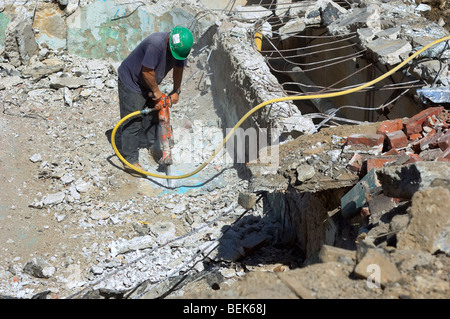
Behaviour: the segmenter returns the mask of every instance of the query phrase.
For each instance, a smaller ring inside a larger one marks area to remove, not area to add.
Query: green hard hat
[[[184,27],[176,26],[171,32],[169,38],[169,43],[171,52],[175,59],[180,60],[185,60],[188,56],[192,47],[193,43],[193,36],[190,30]]]

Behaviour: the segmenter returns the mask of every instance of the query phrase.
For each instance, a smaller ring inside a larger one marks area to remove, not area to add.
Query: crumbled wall
[[[251,39],[247,38],[246,31],[233,22],[223,22],[218,28],[215,38],[210,63],[214,66],[213,79],[213,88],[215,97],[220,109],[224,112],[224,124],[228,127],[232,127],[249,111],[260,103],[273,99],[285,96],[277,80],[271,73],[263,57],[251,45]],[[288,102],[277,102],[258,111],[241,126],[245,129],[251,126],[264,128],[277,127],[283,132],[287,132],[293,129],[308,134],[313,133],[315,129],[311,120],[302,116],[299,110]],[[290,126],[289,119],[295,119],[295,127]]]
[[[119,61],[126,57],[143,38],[154,32],[171,30],[174,26],[179,25],[192,27],[195,39],[212,23],[209,14],[204,14],[201,20],[197,23],[193,23],[193,19],[201,8],[185,4],[176,0],[166,1],[160,5],[154,3],[143,5],[137,1],[132,3],[118,0],[97,0],[72,7],[68,10],[69,5],[63,6],[56,3],[38,3],[36,10],[29,4],[15,4],[19,7],[26,8],[31,15],[33,12],[33,26],[36,41],[40,47],[46,47],[53,50],[66,50],[71,54],[75,54],[83,57],[99,59],[108,59]],[[15,14],[13,9],[8,7],[8,11],[0,13],[0,49],[4,47],[6,26]]]

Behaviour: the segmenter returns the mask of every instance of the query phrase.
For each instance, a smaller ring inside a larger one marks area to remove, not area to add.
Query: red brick
[[[380,134],[353,134],[347,137],[347,145],[363,145],[368,146],[370,147],[383,145],[384,140],[384,136]]]
[[[371,158],[367,159],[366,163],[367,167],[367,172],[369,172],[374,168],[382,168],[386,163],[390,163],[395,161],[399,158],[397,156],[393,156],[391,157],[383,157]]]
[[[408,135],[409,140],[413,141],[414,140],[419,139],[423,136],[422,135],[421,133],[418,133],[414,134]]]
[[[385,121],[381,123],[377,130],[376,134],[384,134],[400,130],[404,129],[403,128],[403,124],[401,119],[397,119],[395,120]]]
[[[400,154],[398,150],[395,148],[393,148],[388,151],[382,154],[382,156],[389,156],[398,155]]]
[[[428,116],[425,121],[424,120],[423,126],[434,127],[435,123],[436,125],[436,120],[429,116]]]
[[[370,216],[371,215],[369,207],[365,206],[363,208],[362,206],[360,213],[361,217],[365,218]]]
[[[439,148],[444,151],[450,147],[450,131],[447,132],[447,133],[438,139],[437,143]]]
[[[406,135],[410,136],[412,134],[420,133],[422,130],[422,125],[425,120],[429,117],[433,116],[434,115],[438,115],[442,113],[444,109],[445,108],[441,106],[439,107],[431,107],[420,112],[404,122],[404,128]]]
[[[360,154],[357,153],[356,152],[350,160],[347,166],[349,169],[355,172],[359,172],[360,171],[362,166],[363,158]]]
[[[419,153],[424,150],[431,146],[429,146],[429,144],[436,141],[436,132],[433,128],[424,138],[413,143],[412,146],[413,150],[417,153]]]
[[[388,147],[389,149],[398,148],[402,148],[408,146],[408,141],[406,136],[403,131],[399,130],[397,131],[391,132],[386,134],[386,138]]]
[[[450,161],[450,148],[447,148],[437,159],[437,161]]]
[[[439,148],[438,143],[439,139],[445,134],[441,131],[437,131],[436,134],[434,134],[431,140],[428,144],[430,149]]]
[[[417,154],[408,154],[410,157],[410,159],[404,163],[405,165],[408,164],[420,161],[422,161],[422,158]]]

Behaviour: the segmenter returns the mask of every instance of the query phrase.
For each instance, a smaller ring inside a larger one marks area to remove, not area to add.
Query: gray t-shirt
[[[118,70],[118,76],[122,83],[131,90],[144,95],[147,96],[150,91],[142,75],[141,70],[143,66],[155,70],[157,83],[160,84],[169,71],[175,66],[185,67],[186,63],[186,60],[178,60],[173,57],[168,46],[168,40],[169,32],[158,32],[152,34],[144,39],[130,54],[121,64]]]

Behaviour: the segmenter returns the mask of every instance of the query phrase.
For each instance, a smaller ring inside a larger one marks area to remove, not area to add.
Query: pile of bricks
[[[422,111],[409,119],[404,120],[400,119],[384,121],[378,128],[376,134],[355,134],[348,136],[346,143],[346,147],[356,150],[348,165],[349,169],[363,176],[369,172],[374,168],[380,168],[387,165],[398,165],[407,164],[419,161],[450,161],[450,117],[449,112],[442,107],[432,107]],[[363,152],[368,148],[373,150],[372,154]],[[359,147],[362,152],[357,152]]]
[[[343,152],[354,153],[347,167],[360,175],[360,181],[348,192],[341,198],[341,213],[346,218],[352,218],[358,215],[368,221],[370,216],[371,224],[385,213],[394,208],[404,199],[387,196],[383,194],[376,172],[384,167],[392,165],[405,165],[421,161],[434,162],[446,162],[450,160],[450,113],[442,107],[430,107],[408,119],[400,119],[384,121],[378,126],[376,134],[355,134],[348,136]]]

